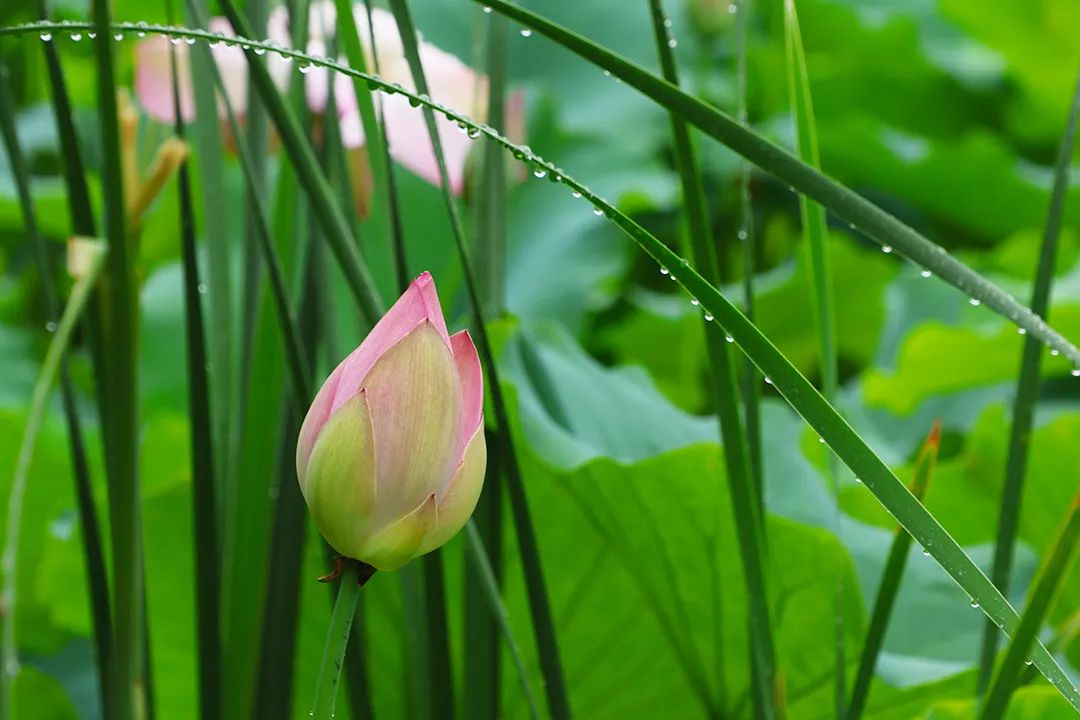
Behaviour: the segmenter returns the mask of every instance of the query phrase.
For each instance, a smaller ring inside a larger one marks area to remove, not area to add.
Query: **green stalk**
[[[1019,619],[1009,603],[925,508],[913,498],[897,477],[787,359],[738,308],[651,233],[560,168],[532,154],[528,148],[518,146],[487,127],[478,125],[452,110],[439,106],[439,112],[511,150],[516,156],[549,173],[607,217],[675,279],[710,312],[789,403],[864,483],[866,487],[935,559],[952,579],[978,602],[984,612],[1010,633]],[[1047,677],[1073,707],[1080,710],[1080,694],[1041,643],[1034,650],[1034,665]],[[302,52],[277,50],[291,57],[301,59],[353,76],[361,76],[374,85],[404,95],[428,107],[435,107],[429,99],[392,87],[380,78],[364,75],[338,63],[318,60]],[[0,36],[51,31],[86,29],[86,25],[33,24],[0,29]],[[155,27],[153,31],[208,41],[215,37],[203,31]],[[1045,325],[1044,332],[1054,336],[1052,346],[1060,351],[1070,345]],[[235,41],[246,48],[269,48],[265,43],[243,39]],[[112,27],[132,32],[142,28],[130,23],[119,23]],[[493,396],[502,397],[497,382],[493,388]],[[1029,321],[1021,316],[1018,322],[1022,327]],[[494,403],[498,416],[500,403]]]
[[[192,82],[196,113],[192,123],[192,143],[197,153],[199,175],[197,184],[204,222],[202,233],[206,250],[206,266],[207,308],[210,318],[207,336],[209,367],[209,378],[213,396],[223,400],[211,406],[213,434],[217,441],[214,447],[216,477],[220,483],[229,477],[228,459],[235,429],[232,422],[233,403],[239,378],[239,364],[234,364],[233,309],[231,270],[234,264],[228,231],[228,198],[225,186],[225,152],[213,83]],[[209,48],[201,43],[189,49],[191,78],[209,78],[217,69]],[[219,523],[225,517],[219,502]]]
[[[366,148],[373,181],[373,201],[369,210],[368,224],[376,238],[387,243],[391,249],[395,248],[394,236],[400,224],[396,219],[396,209],[391,199],[392,183],[392,172],[387,146],[381,125],[377,119],[372,89],[360,79],[353,78],[353,86],[364,134]],[[335,0],[337,20],[337,39],[350,66],[362,72],[368,72],[367,61],[355,19],[351,0]],[[407,278],[397,277],[398,281],[408,283]],[[364,2],[370,14],[370,3]],[[374,56],[374,43],[370,44]]]
[[[754,704],[757,716],[770,719],[784,716],[782,684],[777,672],[767,578],[762,507],[756,501],[757,491],[750,466],[746,436],[737,402],[738,394],[734,363],[723,331],[706,314],[703,324],[713,383],[714,402],[717,409],[742,563],[748,590],[751,656],[755,691]],[[675,158],[681,181],[690,261],[700,268],[705,279],[715,285],[720,284],[720,270],[698,164],[689,130],[685,122],[672,113],[670,118],[674,142]],[[679,80],[666,20],[660,0],[650,0],[654,36],[664,79],[677,87]],[[724,711],[722,706],[709,709],[714,716]]]
[[[835,333],[835,313],[832,289],[832,278],[828,254],[826,217],[823,208],[804,195],[799,195],[800,214],[811,273],[811,303],[817,333],[822,393],[830,404],[835,405],[838,386],[838,363]],[[813,106],[804,49],[794,0],[784,0],[784,31],[790,105],[795,123],[796,149],[799,159],[815,170],[821,168]],[[835,648],[835,703],[836,717],[842,720],[845,716],[846,688],[846,648],[842,605],[843,577],[837,573],[834,603]],[[828,452],[826,478],[834,497],[834,532],[839,538],[841,518],[835,456]]]
[[[1080,350],[1006,292],[948,254],[945,250],[863,197],[801,161],[795,156],[708,104],[688,94],[630,61],[585,38],[522,7],[502,0],[474,0],[545,36],[639,90],[644,94],[798,191],[807,195],[838,217],[854,225],[877,243],[891,247],[1001,315],[1060,352],[1080,368]]]
[[[478,720],[493,720],[499,715],[500,691],[500,645],[498,641],[498,617],[490,611],[489,592],[482,568],[474,562],[465,565],[464,609],[465,660],[464,669],[464,705],[466,717]],[[475,242],[482,290],[481,294],[488,317],[501,317],[505,298],[505,266],[506,162],[502,150],[495,143],[484,143],[480,149],[479,185],[473,210]],[[486,558],[496,592],[501,584],[503,565],[502,555],[503,541],[501,460],[493,456],[489,461],[484,488],[473,515],[479,541],[494,553]],[[505,132],[505,88],[507,80],[507,20],[489,13],[486,17],[486,68],[488,75],[488,123],[499,133]],[[489,437],[489,446],[495,448],[505,447],[497,437]]]
[[[107,578],[100,538],[100,528],[93,496],[89,467],[74,393],[65,357],[59,367],[62,402],[71,450],[73,477],[75,487],[93,626],[93,636],[99,688],[103,703],[107,693],[109,651],[112,632]],[[0,127],[16,187],[27,237],[34,248],[34,257],[43,290],[48,323],[58,324],[60,312],[47,243],[39,231],[30,185],[30,178],[14,124],[15,106],[10,94],[6,66],[0,62]],[[59,111],[68,109],[61,75],[53,76],[59,69],[59,59],[52,43],[44,43],[52,81],[61,83],[56,106],[60,126],[65,122],[59,119]],[[78,201],[70,200],[74,212],[82,212],[76,209]],[[69,127],[59,132],[63,138]]]
[[[470,567],[475,567],[485,592],[485,597],[513,660],[518,675],[519,681],[529,709],[530,715],[534,720],[539,720],[540,716],[537,702],[528,679],[528,674],[519,648],[513,636],[509,620],[509,614],[501,598],[499,585],[487,551],[484,546],[482,537],[474,521],[470,520],[466,525],[465,530]]]
[[[105,200],[105,233],[109,247],[106,286],[107,309],[105,354],[108,371],[109,412],[107,418],[113,443],[106,443],[109,509],[112,555],[114,618],[109,708],[118,720],[134,718],[138,668],[136,661],[143,643],[142,637],[141,572],[142,566],[138,503],[138,419],[137,336],[138,290],[134,266],[135,261],[126,228],[124,182],[122,167],[113,50],[109,2],[96,2],[93,6],[93,26],[101,40],[94,44],[102,161],[102,182]]]
[[[865,709],[871,683],[903,576],[912,542],[911,535],[898,526],[883,570],[863,647],[852,693],[846,712],[847,720],[859,720]],[[936,422],[926,440],[917,460],[911,492],[918,501],[923,501],[935,469],[940,443],[940,422]]]
[[[1006,650],[1005,655],[995,674],[979,716],[980,720],[998,720],[1004,716],[1012,693],[1016,687],[1037,637],[1038,632],[1063,583],[1067,579],[1069,570],[1080,546],[1080,491],[1073,500],[1027,602],[1019,623]],[[1057,684],[1051,681],[1061,692]]]
[[[1005,477],[1000,504],[994,558],[990,577],[1003,595],[1008,593],[1011,577],[1012,563],[1021,507],[1031,431],[1038,394],[1042,348],[1037,340],[1026,335],[1024,339],[1020,373],[1013,405],[1013,420],[1010,432]],[[1067,125],[1058,152],[1047,219],[1045,226],[1031,302],[1032,311],[1040,317],[1048,317],[1050,288],[1053,281],[1054,267],[1063,218],[1075,137],[1080,116],[1080,78],[1078,78]],[[980,660],[977,693],[981,695],[988,686],[998,648],[999,628],[988,620],[984,628]]]
[[[749,163],[742,159],[737,177],[737,189],[739,197],[739,228],[737,236],[741,244],[743,257],[742,280],[744,296],[743,312],[753,322],[755,315],[755,301],[756,245],[752,202],[750,189],[751,175]],[[756,371],[751,363],[744,363],[741,389],[746,425],[747,440],[751,469],[756,489],[756,499],[760,513],[764,514],[764,485],[761,455],[760,398],[760,382]],[[747,105],[747,30],[749,22],[750,0],[734,0],[733,4],[736,9],[737,101],[737,121],[749,129]]]
[[[19,449],[9,497],[5,542],[2,555],[3,587],[0,597],[4,608],[2,653],[0,669],[0,713],[5,717],[12,717],[12,685],[18,669],[15,614],[16,602],[18,546],[20,536],[22,512],[29,467],[36,439],[44,419],[48,398],[76,323],[81,315],[91,291],[103,269],[106,252],[100,245],[92,251],[86,274],[76,282],[50,345],[33,391],[26,426]]]
[[[496,419],[504,444],[497,450],[506,457],[510,496],[542,670],[545,679],[549,713],[557,720],[570,717],[570,709],[558,646],[538,548],[518,463],[513,447],[508,414],[502,394],[496,363],[487,332],[483,309],[469,259],[464,233],[452,193],[445,161],[433,111],[429,104],[424,104],[424,114],[429,136],[439,170],[441,187],[474,318],[480,354],[487,369]],[[395,18],[415,85],[420,96],[431,96],[419,56],[416,34],[406,0],[391,0],[390,6]]]
[[[213,420],[207,364],[206,337],[199,289],[201,285],[197,254],[194,208],[187,161],[179,167],[178,182],[184,279],[184,294],[189,404],[191,425],[195,576],[195,594],[197,614],[199,693],[200,717],[206,720],[218,720],[223,712],[221,613],[221,573],[219,559],[216,465],[213,438]],[[170,54],[175,116],[174,132],[178,138],[185,139],[185,126],[180,116],[179,83],[177,75],[175,49]]]
[[[313,708],[309,716],[315,720],[331,720],[334,716],[334,710],[341,670],[360,594],[360,589],[374,573],[374,568],[348,560],[339,581],[338,593],[331,619],[316,687]]]
[[[357,244],[342,211],[335,202],[333,192],[320,168],[310,144],[304,137],[297,118],[280,96],[264,63],[253,50],[245,48],[252,82],[264,102],[297,173],[301,185],[347,279],[365,320],[371,325],[379,318],[382,302],[372,278],[357,249]],[[243,37],[251,37],[251,29],[246,20],[238,14],[231,0],[221,0],[222,9],[237,34]]]

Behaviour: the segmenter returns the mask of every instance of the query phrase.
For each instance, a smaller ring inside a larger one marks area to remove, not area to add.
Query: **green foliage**
[[[565,184],[532,178],[530,166],[506,161],[505,319],[488,321],[508,412],[498,431],[511,433],[529,502],[570,708],[577,718],[748,716],[753,708],[746,594],[700,308]],[[1077,55],[1080,15],[1069,0],[1015,4],[949,0],[937,4],[802,0],[797,5],[823,173],[873,201],[1017,298],[1029,297]],[[292,438],[279,436],[290,379],[281,322],[296,306],[312,226],[324,221],[348,274],[332,262],[320,277],[323,309],[312,358],[318,381],[364,336],[356,295],[371,304],[360,255],[384,295],[396,284],[385,217],[359,221],[317,171],[321,137],[270,106],[285,131],[271,143],[265,203],[285,282],[275,297],[261,275],[254,307],[241,298],[244,208],[251,177],[203,95],[192,137],[200,269],[208,283],[209,359],[232,374],[209,377],[214,424],[246,440],[245,501],[221,559],[240,587],[232,617],[262,615],[269,533]],[[822,244],[833,278],[839,408],[868,446],[907,483],[920,442],[935,418],[944,421],[941,457],[925,508],[978,566],[989,569],[1006,463],[1013,389],[1025,339],[1010,322],[893,252],[890,256],[829,212]],[[761,550],[771,592],[777,664],[791,718],[834,718],[836,583],[852,678],[896,523],[852,472],[840,470],[838,500],[828,491],[827,451],[771,385],[760,384],[766,540]],[[131,297],[140,317],[126,350],[137,364],[138,419],[139,497],[155,715],[162,719],[198,716],[193,493],[178,205],[170,184],[147,214],[138,243],[130,243]],[[507,20],[507,96],[524,92],[528,145],[674,249],[684,208],[667,115],[682,103],[672,94],[660,105],[522,25]],[[50,403],[29,470],[18,555],[16,631],[21,668],[13,683],[16,717],[84,718],[100,699],[92,668],[91,615],[62,408]],[[716,283],[726,298],[740,299],[744,260],[755,270],[755,326],[797,370],[821,386],[820,344],[811,303],[813,275],[800,232],[798,200],[765,162],[749,176],[758,253],[747,259],[738,240],[741,158],[694,130],[710,234],[724,271]],[[917,544],[909,554],[863,717],[882,720],[973,718],[982,612]],[[1020,608],[1075,491],[1075,449],[1080,441],[1080,406],[1071,362],[1044,349],[1008,601]],[[0,154],[0,438],[20,437],[49,335],[10,164]],[[68,194],[36,33],[2,40],[19,108],[12,118],[30,165],[38,224],[57,268],[70,230]],[[375,717],[410,717],[407,613],[399,578],[379,573],[363,588],[356,624]],[[508,512],[503,544],[485,550],[501,560],[501,595],[484,586],[497,627],[513,640],[500,655],[500,717],[532,716],[523,686],[541,698],[545,689],[519,549]],[[453,329],[474,318],[441,190],[394,166],[409,274],[432,269]],[[666,3],[683,89],[726,111],[736,108],[732,16],[725,2]],[[754,3],[747,29],[747,102],[753,131],[792,150],[796,144],[786,85],[782,3]],[[652,71],[655,66],[648,2],[555,0],[528,7]],[[327,590],[312,580],[328,570],[321,540],[306,528],[290,705],[278,717],[308,716],[332,611]],[[54,37],[75,106],[74,127],[86,148],[86,180],[97,211],[115,190],[101,172],[111,162],[96,116],[94,45]],[[1072,341],[1080,336],[1080,188],[1064,194],[1064,221],[1050,305],[1053,328]],[[455,710],[467,717],[466,601],[465,564],[477,559],[463,534],[442,551]],[[408,2],[423,38],[477,66],[476,30],[487,17],[474,2]],[[98,369],[79,334],[70,355],[98,508],[107,521],[104,440],[115,429],[93,410]],[[1080,644],[1067,628],[1080,602],[1080,572],[1065,573],[1038,635],[1067,669],[1080,668]],[[1076,714],[1059,692],[1037,679],[1013,693],[1005,718],[1070,718]],[[109,42],[116,65],[112,88],[132,85],[134,27],[122,43]],[[165,22],[163,9],[124,0],[113,3],[114,20]],[[143,116],[138,134],[142,166],[170,130]],[[258,621],[229,672],[256,677]],[[0,497],[7,497],[17,448],[0,442]],[[468,192],[455,202],[466,231],[476,228],[480,203]],[[32,20],[30,2],[0,9],[0,26]],[[254,387],[245,417],[234,414],[239,378]],[[59,18],[85,20],[83,4],[56,2]],[[254,343],[241,341],[242,312],[253,307]],[[234,565],[237,538],[255,565]],[[468,160],[475,180],[481,154],[477,146]],[[357,705],[337,697],[338,717]],[[118,556],[105,532],[106,562]]]

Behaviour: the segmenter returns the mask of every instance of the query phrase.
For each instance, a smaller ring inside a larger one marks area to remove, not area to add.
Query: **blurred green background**
[[[530,179],[515,184],[509,196],[508,305],[513,317],[497,327],[526,462],[525,471],[574,708],[581,718],[700,717],[684,668],[697,661],[711,678],[721,666],[733,717],[748,717],[744,591],[710,404],[699,311],[612,225],[557,184]],[[1080,58],[1080,4],[1072,0],[800,0],[799,8],[825,172],[868,196],[1027,303],[1038,253],[1055,154]],[[907,480],[915,452],[936,418],[945,422],[942,458],[927,501],[929,509],[984,568],[989,567],[1022,337],[1001,318],[830,218],[844,413],[871,446]],[[841,475],[839,536],[822,445],[768,387],[763,424],[771,570],[778,595],[779,652],[786,671],[792,718],[830,716],[833,583],[841,573],[846,634],[857,649],[893,531],[893,522],[849,472]],[[146,220],[140,251],[141,298],[142,484],[154,690],[161,719],[196,716],[193,560],[180,248],[175,192],[167,188]],[[678,237],[679,193],[664,110],[540,37],[511,36],[510,85],[525,90],[529,144],[674,245]],[[20,558],[18,632],[25,665],[17,692],[36,703],[35,718],[96,717],[89,617],[65,433],[57,401],[37,446],[26,503]],[[944,573],[915,547],[888,636],[869,718],[964,717],[984,618]],[[0,153],[0,490],[5,497],[31,391],[48,340],[39,287],[6,159]],[[1079,481],[1080,386],[1064,360],[1046,355],[1022,514],[1012,601],[1017,605]],[[816,346],[795,193],[755,172],[751,187],[758,238],[758,324],[807,375],[816,378]],[[56,137],[36,35],[0,43],[21,107],[18,131],[33,164],[36,209],[59,257],[68,232]],[[685,85],[725,110],[735,104],[733,13],[715,0],[668,1]],[[411,271],[435,274],[452,326],[462,327],[467,308],[438,190],[399,171]],[[791,146],[780,0],[758,0],[750,4],[749,114],[754,127]],[[645,0],[547,0],[526,5],[651,68],[657,67]],[[404,666],[399,589],[391,577],[377,577],[365,592],[374,700],[381,717],[402,716]],[[731,297],[740,298],[736,156],[702,138],[707,188]],[[1049,319],[1067,337],[1080,339],[1080,186],[1069,193]],[[473,2],[415,0],[417,24],[428,40],[473,63],[480,12]],[[295,697],[298,717],[308,706],[329,613],[325,589],[304,583]],[[98,168],[93,61],[88,43],[58,38],[92,173]],[[512,551],[507,556],[506,599],[531,672],[537,673],[520,574]],[[1013,705],[1018,718],[1073,718],[1072,710],[1047,685],[1035,683]],[[451,633],[460,637],[461,538],[447,549]],[[1059,631],[1080,607],[1080,570],[1074,569],[1050,622]],[[164,6],[142,0],[117,0],[116,19],[165,21]],[[9,0],[0,7],[0,26],[33,19],[32,2]],[[344,351],[360,340],[342,292],[338,341]],[[507,661],[504,712],[522,718],[526,710]],[[139,131],[144,164],[168,131],[145,120]],[[228,159],[229,207],[242,208],[242,187],[235,159]],[[310,527],[305,579],[326,570]],[[119,76],[130,82],[133,39],[118,45]],[[63,18],[85,18],[86,2],[64,0],[53,7]],[[680,654],[668,640],[664,622],[690,640]],[[77,386],[91,383],[85,357],[73,364]],[[392,292],[390,268],[374,268],[387,296]],[[1073,640],[1066,658],[1080,668],[1080,642]],[[719,627],[727,638],[719,658],[712,638]],[[103,509],[101,458],[94,457]]]

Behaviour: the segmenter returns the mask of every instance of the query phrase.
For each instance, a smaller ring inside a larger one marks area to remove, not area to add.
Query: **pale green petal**
[[[364,545],[358,558],[381,571],[397,570],[416,555],[421,542],[436,524],[437,514],[435,496],[431,495],[418,507],[408,514],[377,533]]]
[[[313,447],[301,489],[315,523],[329,544],[342,555],[355,559],[372,527],[372,518],[376,497],[376,468],[372,427],[368,404],[363,392],[355,395],[335,412],[324,425]]]
[[[465,524],[474,511],[482,489],[486,469],[487,455],[483,423],[482,418],[480,425],[465,449],[462,462],[445,495],[439,502],[437,523],[430,533],[423,539],[418,554],[424,554],[441,546],[451,539]]]
[[[372,421],[377,467],[378,500],[375,511],[378,525],[387,525],[413,510],[430,495],[441,493],[453,473],[457,459],[462,393],[456,365],[448,345],[430,321],[425,320],[379,358],[363,382]]]

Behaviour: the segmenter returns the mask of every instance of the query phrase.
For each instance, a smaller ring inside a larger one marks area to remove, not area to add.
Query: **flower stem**
[[[359,599],[360,589],[375,572],[373,567],[349,559],[340,577],[338,593],[328,631],[315,692],[315,696],[311,716],[315,720],[328,720],[333,717],[337,692],[346,649]]]

